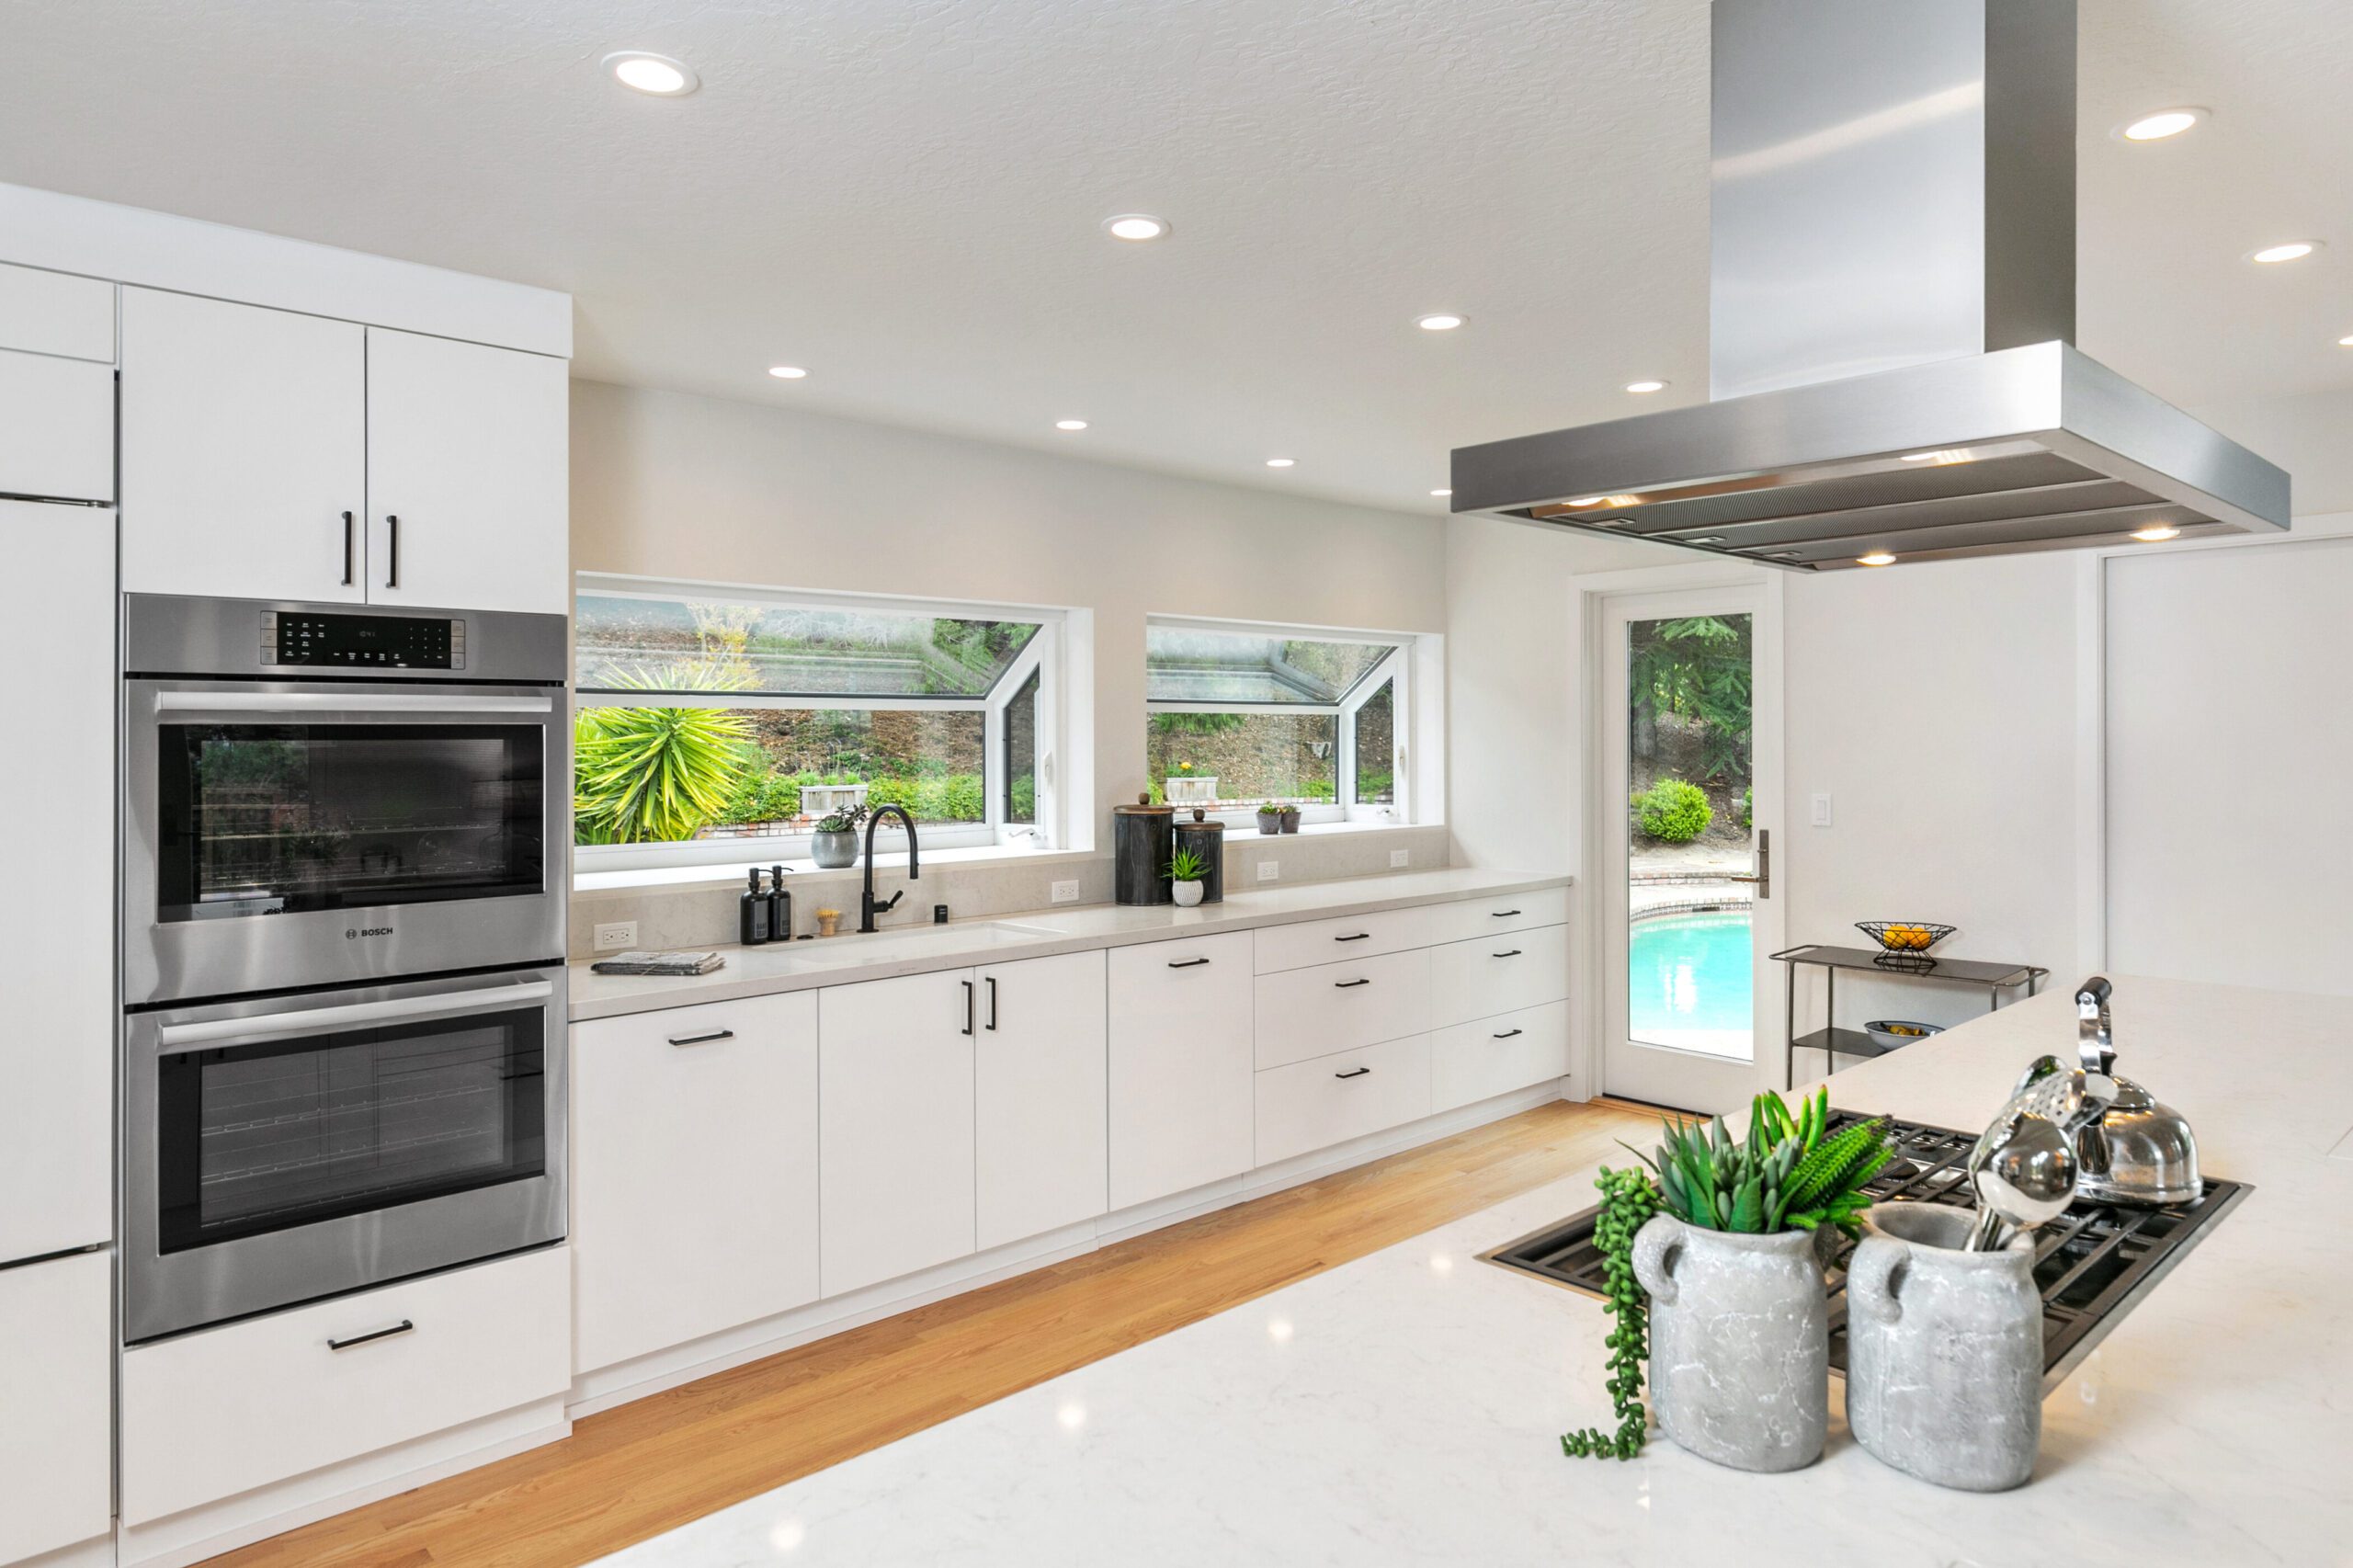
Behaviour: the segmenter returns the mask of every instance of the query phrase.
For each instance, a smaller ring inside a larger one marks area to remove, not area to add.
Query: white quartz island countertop
[[[1568,886],[1569,876],[1455,868],[1228,892],[1222,902],[1196,907],[1075,905],[932,925],[920,924],[905,912],[922,906],[920,881],[903,884],[911,890],[904,905],[874,934],[855,935],[855,910],[845,911],[847,936],[725,949],[726,966],[707,975],[686,977],[600,975],[583,961],[570,966],[570,1017],[574,1021],[1171,938]]]
[[[1632,1462],[1564,1459],[1555,1435],[1607,1418],[1600,1307],[1587,1298],[1478,1261],[1478,1255],[1591,1203],[1591,1170],[1299,1283],[687,1526],[607,1560],[628,1568],[728,1568],[747,1564],[1234,1565],[1368,1564],[1914,1565],[2345,1565],[2353,1554],[2353,1066],[2344,1000],[2117,978],[2118,1065],[2191,1117],[2208,1171],[2256,1187],[2047,1400],[2041,1464],[2026,1488],[1992,1496],[1944,1491],[1880,1466],[1845,1433],[1835,1380],[1830,1449],[1815,1467],[1782,1477],[1739,1474],[1691,1458],[1660,1436]],[[2074,1050],[2071,1000],[2062,989],[1837,1075],[1834,1103],[1960,1127],[1983,1124],[2032,1055]]]

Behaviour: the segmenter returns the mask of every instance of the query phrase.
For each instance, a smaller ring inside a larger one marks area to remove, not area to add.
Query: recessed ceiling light
[[[1456,329],[1465,324],[1466,318],[1457,313],[1441,312],[1425,315],[1417,319],[1416,324],[1423,330],[1432,332],[1443,332]]]
[[[796,380],[804,379],[809,373],[807,369],[801,367],[790,365],[777,365],[769,368],[768,374],[772,377],[783,380]]]
[[[1451,497],[1452,492],[1450,488],[1439,488],[1429,491],[1431,496],[1438,498]]]
[[[2276,244],[2249,253],[2247,259],[2261,265],[2276,265],[2309,256],[2321,247],[2321,241],[2296,241]]]
[[[2156,523],[2132,531],[2131,538],[2146,542],[2159,542],[2177,538],[2181,530],[2177,527],[2161,523]]]
[[[1871,567],[1881,567],[1893,564],[1897,559],[1894,555],[1884,551],[1875,551],[1857,558],[1858,564]]]
[[[1642,394],[1654,393],[1665,389],[1669,383],[1663,380],[1646,379],[1627,382],[1624,389],[1628,393]]]
[[[605,56],[601,63],[623,85],[650,96],[680,97],[693,93],[699,85],[699,76],[683,62],[664,56],[640,51],[620,51]]]
[[[1266,466],[1277,469],[1285,469],[1294,466],[1296,460],[1287,457],[1277,457],[1266,460]]]
[[[2353,335],[2348,335],[2337,340],[2339,347],[2353,347]]]
[[[1103,227],[1114,238],[1131,243],[1142,243],[1164,237],[1170,230],[1166,221],[1146,214],[1121,214],[1106,220]]]
[[[2115,133],[2123,140],[2137,142],[2154,142],[2170,138],[2190,130],[2208,117],[2209,110],[2195,107],[2182,107],[2154,112],[2136,119],[2119,127]]]
[[[1055,424],[1055,428],[1066,432],[1077,432],[1088,428],[1088,422],[1084,419],[1060,419]]]

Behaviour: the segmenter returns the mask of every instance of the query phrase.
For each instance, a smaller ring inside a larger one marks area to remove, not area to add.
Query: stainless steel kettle
[[[2077,992],[2079,1062],[2087,1080],[2107,1079],[2114,1085],[2107,1110],[2077,1131],[2077,1192],[2091,1199],[2127,1206],[2155,1207],[2193,1201],[2202,1194],[2196,1140],[2187,1119],[2135,1082],[2114,1074],[2109,982],[2097,975],[2086,981]]]

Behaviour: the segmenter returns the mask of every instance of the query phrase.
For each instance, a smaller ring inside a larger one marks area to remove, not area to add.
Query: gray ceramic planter
[[[2032,1237],[2021,1237],[2001,1251],[1961,1251],[1974,1219],[1973,1210],[1899,1201],[1872,1209],[1848,1269],[1849,1356],[1847,1397],[1848,1425],[1859,1443],[1884,1463],[1942,1486],[1992,1492],[2018,1486],[2030,1478],[2039,1450],[2042,1363],[2042,1306],[2032,1278]]]
[[[856,864],[859,848],[858,834],[853,830],[837,832],[818,832],[813,835],[813,857],[817,867],[828,869],[844,869]]]
[[[1664,1213],[1650,1220],[1636,1237],[1631,1255],[1637,1278],[1651,1298],[1651,1392],[1659,1426],[1678,1446],[1715,1463],[1755,1471],[1789,1471],[1813,1463],[1822,1453],[1828,1422],[1828,1325],[1824,1279],[1811,1233],[1800,1231],[1764,1235],[1700,1231]]]

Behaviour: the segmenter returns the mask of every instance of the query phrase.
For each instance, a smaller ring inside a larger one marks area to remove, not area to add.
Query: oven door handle
[[[156,1030],[157,1054],[170,1054],[222,1044],[329,1032],[379,1023],[410,1021],[452,1015],[543,1005],[554,994],[551,982],[536,982],[358,1004],[339,1005],[239,1017],[163,1024]]]
[[[160,691],[153,696],[156,713],[185,712],[259,713],[345,711],[463,716],[477,714],[550,714],[553,709],[552,698],[541,696],[478,696],[373,692]]]

